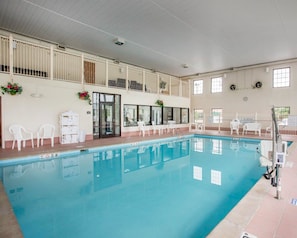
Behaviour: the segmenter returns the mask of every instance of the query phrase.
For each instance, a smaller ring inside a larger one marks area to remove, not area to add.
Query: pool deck
[[[276,199],[276,188],[270,185],[270,181],[262,177],[243,199],[231,211],[216,227],[208,236],[210,238],[241,238],[244,231],[258,238],[286,238],[297,237],[297,227],[294,223],[297,219],[297,191],[295,183],[297,180],[297,167],[295,166],[297,161],[297,143],[293,143],[288,149],[288,155],[286,159],[286,166],[282,169],[281,178],[282,189],[280,193],[280,199]],[[48,144],[38,148],[27,147],[20,151],[8,149],[0,149],[0,160],[4,160],[14,158],[53,153],[61,151],[68,151],[103,146],[136,142],[161,138],[172,136],[172,133],[159,136],[154,135],[142,137],[137,136],[124,138],[123,137],[109,138],[92,141],[87,141],[83,143],[71,144],[66,145],[56,144],[52,149]],[[0,237],[11,238],[19,238],[23,237],[4,190],[2,183],[0,181]],[[230,136],[230,132],[204,131],[200,131],[196,134],[203,134],[221,136]],[[282,135],[282,139],[284,140],[297,142],[297,135]],[[244,137],[252,138],[271,139],[267,136],[256,136],[252,134]]]

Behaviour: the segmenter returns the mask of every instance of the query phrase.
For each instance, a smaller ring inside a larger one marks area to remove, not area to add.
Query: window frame
[[[221,108],[212,108],[211,111],[212,123],[217,124],[219,124],[223,122],[223,109]],[[214,113],[218,113],[219,115],[215,117]],[[217,118],[218,116],[218,120]]]
[[[290,87],[291,81],[291,68],[289,67],[283,67],[281,68],[277,68],[273,69],[272,78],[272,83],[273,88],[279,88]],[[288,70],[288,72],[283,72],[281,71],[286,71],[284,70]],[[281,72],[278,72],[279,71]],[[278,76],[280,77],[277,77]]]
[[[276,119],[280,124],[281,125],[287,125],[288,123],[288,117],[290,114],[290,106],[276,106],[278,107],[274,107],[275,115]]]
[[[196,79],[198,80],[194,80],[193,83],[193,93],[194,95],[198,95],[203,94],[203,83],[204,83],[202,79]],[[194,84],[197,83],[197,85]]]
[[[223,90],[223,77],[221,76],[217,76],[219,77],[215,77],[211,78],[211,93],[221,93]],[[215,80],[221,80],[219,81],[215,82],[217,81]]]

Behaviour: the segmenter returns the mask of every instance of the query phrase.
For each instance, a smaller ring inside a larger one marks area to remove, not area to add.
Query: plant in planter
[[[78,92],[78,95],[79,99],[84,100],[88,100],[89,104],[90,105],[91,105],[91,101],[90,96],[88,91],[81,91],[83,92]]]
[[[160,89],[165,89],[167,82],[161,80],[159,84]]]
[[[155,102],[158,106],[163,107],[164,105],[164,104],[163,100],[159,100],[159,99]]]
[[[23,90],[21,86],[16,83],[12,83],[8,82],[6,86],[1,86],[2,94],[6,94],[5,93],[12,95],[21,94]]]

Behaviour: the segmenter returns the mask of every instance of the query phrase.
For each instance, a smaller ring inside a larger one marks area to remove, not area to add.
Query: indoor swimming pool
[[[70,238],[96,238],[100,237],[113,238],[205,238],[212,230],[253,186],[265,172],[265,168],[259,166],[259,155],[257,151],[260,140],[223,137],[196,136],[192,135],[114,146],[62,153],[42,155],[37,158],[25,158],[20,160],[0,161],[0,176],[13,209],[25,238],[53,238],[57,237]]]

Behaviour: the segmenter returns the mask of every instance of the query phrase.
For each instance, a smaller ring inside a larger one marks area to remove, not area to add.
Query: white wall
[[[224,72],[217,74],[200,76],[195,79],[203,79],[204,85],[204,93],[201,95],[193,95],[193,91],[192,89],[191,104],[191,112],[195,109],[203,109],[206,115],[209,116],[212,108],[223,108],[223,118],[225,118],[224,124],[228,125],[230,119],[235,118],[236,113],[242,114],[248,114],[252,115],[257,113],[259,120],[271,120],[271,110],[272,106],[290,106],[290,115],[297,115],[297,103],[296,99],[297,85],[296,81],[297,69],[297,62],[289,61],[286,63],[282,63],[251,68],[247,68],[237,71],[238,70]],[[275,68],[291,67],[291,83],[290,87],[282,88],[273,88],[272,73]],[[211,93],[211,77],[223,76],[223,93]],[[252,88],[258,80],[262,82],[262,88]],[[229,89],[231,84],[235,84],[237,88],[234,92]],[[247,101],[243,100],[245,96],[249,99]],[[191,87],[193,87],[193,82],[191,82]],[[192,117],[190,121],[194,121]],[[267,68],[269,69],[267,73]]]
[[[3,142],[12,138],[8,131],[8,127],[12,124],[20,124],[34,133],[34,137],[36,137],[36,133],[41,124],[50,123],[56,125],[56,137],[60,136],[59,123],[59,118],[60,114],[66,111],[72,111],[78,113],[80,117],[80,129],[85,131],[87,135],[93,135],[92,112],[92,105],[89,105],[87,101],[80,100],[76,94],[84,89],[90,92],[97,92],[117,94],[121,94],[122,113],[123,118],[123,104],[155,105],[155,102],[158,98],[164,100],[165,106],[180,107],[189,107],[190,99],[186,98],[139,92],[128,91],[124,89],[111,88],[88,85],[83,88],[81,84],[52,80],[38,78],[19,76],[13,76],[13,82],[19,84],[23,87],[23,91],[21,95],[16,95],[12,96],[7,94],[1,95],[2,103],[2,134]],[[5,86],[10,79],[9,74],[0,73],[0,85]],[[134,131],[138,128],[128,128],[122,127],[122,132]],[[34,93],[40,93],[43,97],[35,98],[30,95]],[[87,112],[91,112],[89,115]]]

